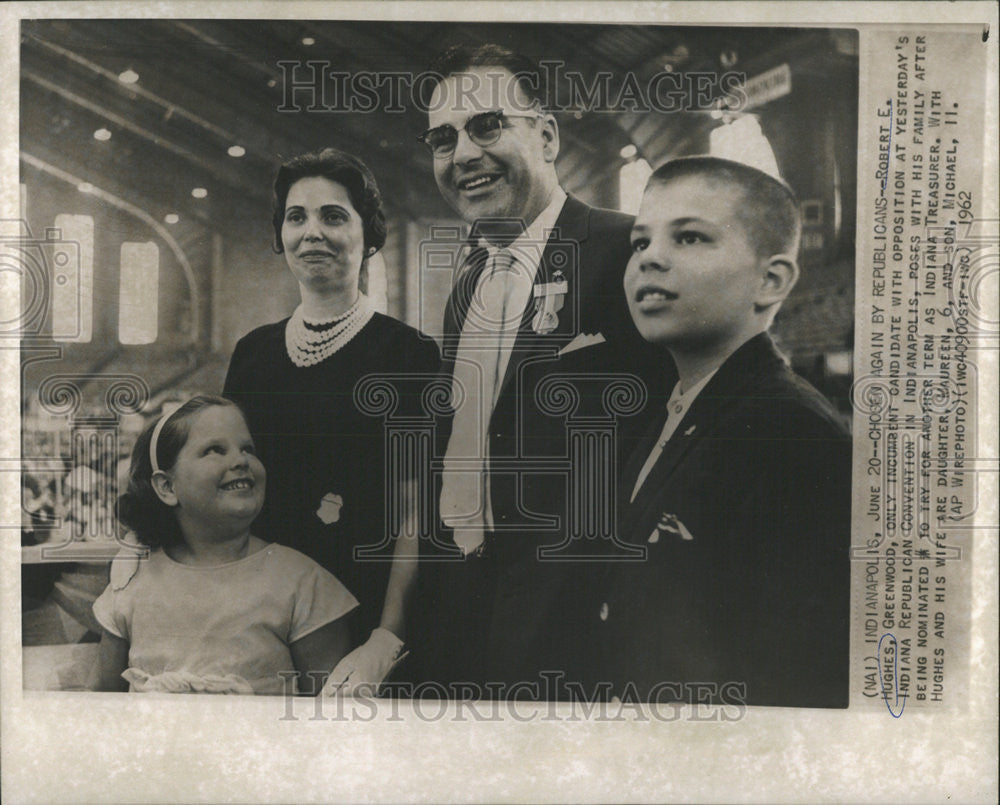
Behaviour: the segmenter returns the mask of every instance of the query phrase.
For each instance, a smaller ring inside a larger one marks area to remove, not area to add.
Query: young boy
[[[850,440],[829,402],[788,368],[766,331],[799,276],[796,256],[801,227],[795,197],[782,182],[745,165],[709,156],[671,160],[652,174],[631,234],[633,253],[623,281],[632,316],[642,337],[666,349],[680,377],[662,415],[622,472],[621,539],[647,548],[647,560],[612,563],[601,587],[603,597],[595,613],[605,653],[605,679],[611,679],[616,695],[650,701],[711,701],[733,704],[847,707],[849,642]]]

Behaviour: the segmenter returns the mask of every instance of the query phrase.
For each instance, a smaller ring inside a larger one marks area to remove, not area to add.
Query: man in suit
[[[439,427],[443,465],[438,502],[444,537],[456,562],[426,562],[421,573],[425,644],[421,647],[429,678],[478,684],[475,691],[491,697],[552,698],[560,695],[544,688],[541,671],[569,673],[566,649],[574,640],[573,563],[539,556],[538,548],[564,545],[568,518],[566,469],[555,466],[566,453],[565,417],[534,418],[538,385],[559,353],[600,343],[602,358],[587,368],[660,384],[662,362],[636,332],[620,290],[632,217],[590,206],[564,192],[554,171],[560,136],[555,118],[544,110],[543,75],[535,64],[499,46],[485,45],[474,50],[458,47],[445,52],[430,70],[441,76],[429,100],[428,129],[421,137],[431,152],[436,182],[444,198],[471,227],[469,243],[446,308],[444,332],[444,370],[453,390],[453,412]]]
[[[680,377],[665,407],[622,474],[623,540],[646,549],[646,560],[611,564],[591,610],[591,620],[605,655],[604,678],[623,699],[821,707],[847,707],[851,440],[832,407],[815,389],[791,371],[766,333],[778,308],[796,282],[800,224],[796,199],[784,183],[749,166],[710,157],[691,157],[666,163],[651,175],[631,236],[633,253],[625,273],[625,294],[642,336],[669,352]]]

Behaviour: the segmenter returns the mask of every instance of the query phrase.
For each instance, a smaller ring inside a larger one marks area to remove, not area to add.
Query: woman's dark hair
[[[274,233],[273,247],[276,253],[283,253],[281,233],[289,189],[299,180],[307,177],[320,176],[342,185],[346,188],[353,206],[362,220],[365,251],[369,256],[381,249],[385,242],[387,229],[381,195],[373,175],[366,165],[356,157],[334,148],[326,148],[291,158],[281,165],[274,180],[272,222]]]
[[[180,542],[182,538],[173,510],[160,499],[151,485],[152,469],[150,454],[150,441],[159,418],[150,423],[138,437],[132,452],[126,492],[118,498],[118,520],[133,531],[140,542],[153,549]],[[233,401],[213,395],[200,395],[192,398],[168,415],[157,439],[156,457],[160,470],[169,470],[174,466],[180,451],[188,438],[193,417],[207,408],[215,406],[228,406],[240,409]]]

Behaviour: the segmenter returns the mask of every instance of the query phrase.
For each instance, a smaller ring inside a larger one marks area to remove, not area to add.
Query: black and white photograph
[[[996,75],[996,10],[970,2],[952,26],[893,15],[885,19],[774,14],[782,4],[636,4],[634,17],[601,4],[303,4],[218,7],[23,3],[3,22],[8,64],[0,285],[7,407],[21,427],[4,426],[4,752],[17,749],[10,801],[622,801],[900,799],[990,801],[997,789],[994,738],[996,650],[982,639],[996,615],[996,438],[995,393],[997,336]],[[942,759],[866,784],[934,724],[956,739],[976,781],[959,785]],[[70,750],[58,741],[60,718],[111,737]],[[44,754],[86,771],[63,783],[46,780]]]

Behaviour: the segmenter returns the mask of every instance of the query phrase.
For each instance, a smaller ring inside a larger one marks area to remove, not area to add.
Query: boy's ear
[[[765,309],[777,303],[781,303],[788,295],[797,282],[800,272],[795,258],[785,254],[778,254],[766,259],[764,263],[760,287],[755,302],[758,308]]]
[[[150,480],[153,490],[165,505],[173,507],[178,505],[178,501],[173,489],[171,478],[164,472],[160,471],[153,474]]]

